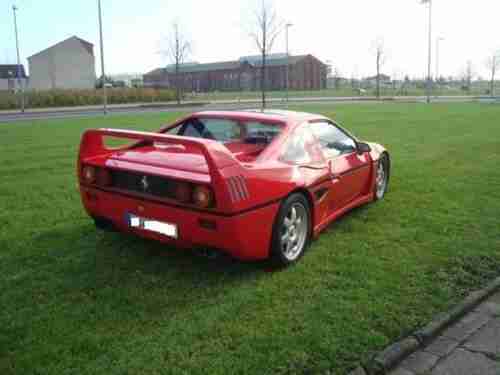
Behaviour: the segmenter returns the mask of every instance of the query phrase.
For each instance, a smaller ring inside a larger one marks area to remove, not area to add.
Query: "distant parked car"
[[[250,260],[271,258],[281,266],[296,262],[303,254],[311,238],[318,235],[330,223],[354,207],[383,198],[387,189],[390,171],[390,157],[386,149],[379,144],[362,142],[332,120],[320,115],[287,111],[197,112],[155,133],[112,129],[87,130],[83,135],[78,160],[78,176],[83,204],[98,228],[111,228],[181,247],[194,247],[217,249],[241,259]],[[108,147],[104,141],[107,137],[128,139],[134,141],[122,147]]]

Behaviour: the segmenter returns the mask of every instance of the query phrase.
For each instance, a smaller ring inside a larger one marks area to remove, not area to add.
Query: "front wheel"
[[[311,230],[310,209],[307,199],[301,194],[296,193],[289,196],[282,204],[278,213],[273,229],[273,237],[271,253],[272,259],[277,266],[286,266],[295,262],[302,256],[309,242]]]
[[[377,164],[375,184],[375,200],[381,200],[385,195],[387,191],[389,179],[389,161],[388,156],[384,153],[380,158]]]

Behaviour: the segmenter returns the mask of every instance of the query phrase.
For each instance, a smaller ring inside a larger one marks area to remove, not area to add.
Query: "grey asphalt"
[[[109,107],[108,115],[118,115],[171,112],[191,112],[203,110],[230,110],[254,108],[258,108],[260,102],[256,100],[215,101],[210,103],[184,103],[180,107],[170,104],[150,106],[152,105],[113,105]],[[6,123],[22,121],[65,118],[91,117],[102,116],[103,112],[102,108],[98,106],[88,106],[90,107],[71,108],[37,109],[27,110],[24,114],[17,111],[0,111],[0,123]],[[291,98],[288,105],[292,106],[307,104],[324,105],[347,104],[370,103],[378,103],[374,98],[360,97],[314,97],[312,98]],[[482,101],[491,101],[493,99],[472,97],[433,97],[432,102],[451,102]],[[425,102],[425,97],[401,97],[391,98],[388,102]],[[287,103],[280,99],[272,98],[268,99],[269,107],[286,107]]]
[[[37,112],[32,112],[28,111],[24,113],[0,113],[0,123],[16,122],[20,121],[37,120],[52,119],[71,118],[90,117],[103,116],[103,109],[75,109],[69,110],[60,110]],[[116,115],[137,114],[150,113],[173,112],[178,112],[182,111],[191,112],[201,110],[203,106],[167,107],[148,108],[138,107],[116,108],[109,108],[107,115]]]
[[[455,324],[448,328],[436,339],[425,348],[413,354],[402,362],[399,367],[390,373],[390,375],[500,375],[500,292],[498,292]]]

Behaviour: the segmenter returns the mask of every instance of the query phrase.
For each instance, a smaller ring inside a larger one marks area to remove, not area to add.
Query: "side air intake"
[[[232,202],[235,203],[249,198],[249,195],[245,179],[243,176],[233,176],[226,181]]]

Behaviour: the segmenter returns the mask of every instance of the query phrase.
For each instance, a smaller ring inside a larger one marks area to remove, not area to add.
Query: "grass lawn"
[[[484,104],[365,104],[359,105],[300,107],[333,116],[363,139],[384,143],[392,153],[393,169],[389,192],[383,201],[357,209],[329,227],[313,245],[298,265],[279,272],[268,272],[265,264],[246,264],[228,260],[213,261],[130,236],[98,232],[81,207],[75,181],[75,158],[81,133],[86,128],[103,126],[153,130],[177,116],[172,114],[38,121],[0,125],[0,374],[300,374],[325,373],[342,374],[395,339],[427,321],[435,313],[447,308],[467,292],[500,274],[500,106]]]

